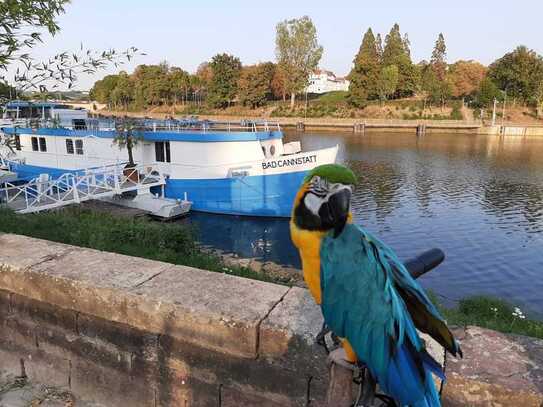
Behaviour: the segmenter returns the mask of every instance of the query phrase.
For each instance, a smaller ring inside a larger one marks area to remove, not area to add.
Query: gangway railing
[[[22,185],[7,183],[0,187],[0,204],[8,207],[19,213],[30,213],[57,208],[94,199],[99,199],[121,194],[125,192],[141,190],[156,186],[163,186],[166,179],[157,166],[143,164],[128,168],[123,164],[118,164],[67,173],[53,179],[49,179],[45,176],[40,176]]]

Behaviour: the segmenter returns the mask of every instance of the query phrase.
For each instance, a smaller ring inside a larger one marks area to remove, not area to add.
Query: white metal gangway
[[[131,191],[146,190],[154,186],[163,186],[166,178],[156,165],[139,165],[129,168],[125,168],[125,164],[116,164],[81,171],[66,173],[57,178],[51,179],[45,174],[22,185],[16,185],[6,182],[0,188],[0,204],[8,207],[19,213],[31,213],[51,209],[95,199],[105,198]]]

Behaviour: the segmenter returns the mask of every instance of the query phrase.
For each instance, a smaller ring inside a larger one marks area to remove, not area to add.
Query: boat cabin
[[[12,101],[11,101],[6,104],[3,109],[2,121],[2,125],[6,126],[10,124],[19,124],[24,122],[33,120],[50,121],[55,120],[59,126],[77,129],[86,129],[86,125],[85,121],[88,117],[88,113],[86,109],[80,108],[75,108],[69,105],[65,104],[50,102]]]

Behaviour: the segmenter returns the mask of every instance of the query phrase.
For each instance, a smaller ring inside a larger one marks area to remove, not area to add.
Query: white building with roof
[[[333,72],[319,69],[315,71],[310,75],[309,80],[309,84],[306,90],[307,93],[311,93],[320,94],[335,91],[347,91],[349,87],[349,81],[345,78],[341,77],[337,77]]]

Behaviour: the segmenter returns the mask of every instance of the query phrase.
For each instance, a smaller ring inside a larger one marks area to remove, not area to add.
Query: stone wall
[[[68,390],[81,400],[88,400],[109,406],[323,406],[328,377],[324,351],[316,345],[314,339],[322,324],[320,311],[305,289],[272,284],[186,267],[60,244],[16,235],[0,234],[0,375],[25,376],[32,382],[42,383]],[[543,341],[503,334],[474,327],[455,330],[464,350],[464,360],[448,359],[447,366],[448,383],[444,387],[443,406],[489,406],[540,407],[543,402]],[[436,357],[442,354],[442,349],[428,342],[430,352]]]
[[[0,369],[15,375],[26,374],[30,380],[69,388],[76,396],[113,406],[231,406],[248,405],[271,406],[302,406],[312,399],[314,405],[324,397],[326,369],[324,352],[313,343],[322,323],[321,316],[305,289],[281,286],[185,267],[70,246],[14,235],[0,235]]]

